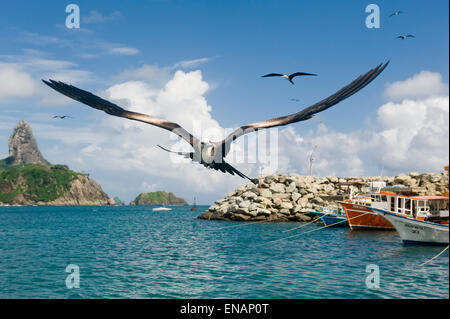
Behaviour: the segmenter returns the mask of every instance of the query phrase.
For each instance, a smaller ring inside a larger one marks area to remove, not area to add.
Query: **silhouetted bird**
[[[399,10],[394,12],[388,17],[397,16],[404,13],[403,11]]]
[[[272,73],[261,76],[264,77],[282,77],[286,79],[293,84],[295,83],[291,80],[295,77],[298,76],[317,76],[317,74],[306,73],[302,72],[298,72],[288,75],[280,74],[276,73]]]
[[[73,118],[71,116],[65,115],[62,116],[58,115],[54,115],[52,119],[58,118],[62,119],[67,118]]]
[[[396,38],[396,39],[400,39],[405,40],[407,38],[415,38],[415,36],[410,34],[408,35],[401,35],[397,37]]]

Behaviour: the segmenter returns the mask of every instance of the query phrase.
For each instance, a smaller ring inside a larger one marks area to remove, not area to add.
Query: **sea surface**
[[[208,207],[199,207],[199,212],[190,212],[188,207],[175,207],[169,212],[152,212],[151,207],[126,206],[122,207],[0,207],[0,298],[449,298],[449,258],[448,251],[425,266],[420,265],[439,253],[444,247],[404,246],[395,231],[351,231],[347,228],[327,228],[311,232],[321,225],[311,224],[289,232],[282,232],[305,224],[297,223],[246,223],[200,220],[195,217]],[[79,272],[79,288],[69,289],[65,282],[68,276],[76,277],[76,273],[65,272],[68,265],[77,265]],[[379,288],[376,288],[376,273],[379,269]]]

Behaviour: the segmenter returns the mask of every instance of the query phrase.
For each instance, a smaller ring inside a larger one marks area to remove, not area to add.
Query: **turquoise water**
[[[315,229],[321,226],[313,224],[287,233],[281,232],[301,224],[295,223],[260,223],[231,227],[242,223],[200,220],[195,218],[205,207],[200,207],[200,212],[190,212],[188,207],[176,207],[170,212],[152,212],[150,207],[0,207],[0,298],[7,298],[396,298],[449,298],[449,262],[448,251],[424,267],[419,265],[441,251],[442,247],[417,247],[403,246],[396,232],[353,232],[345,228],[328,228],[301,236],[267,244],[268,241]],[[379,265],[380,278],[378,290],[366,288],[366,267],[369,263]],[[68,275],[65,271],[68,264],[79,265],[80,288],[67,289],[65,281]]]

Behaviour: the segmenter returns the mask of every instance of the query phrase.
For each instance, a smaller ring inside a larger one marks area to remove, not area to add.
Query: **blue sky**
[[[210,88],[204,95],[211,108],[210,114],[223,128],[292,113],[325,97],[376,65],[391,59],[391,64],[382,75],[361,92],[310,121],[294,124],[295,131],[300,135],[313,131],[321,121],[329,130],[348,134],[367,125],[375,125],[379,107],[390,100],[383,93],[388,83],[405,80],[424,70],[441,74],[443,84],[448,82],[448,45],[449,10],[447,1],[377,1],[369,2],[352,0],[343,2],[331,1],[74,1],[81,9],[81,29],[67,29],[64,25],[66,17],[65,6],[71,2],[57,1],[10,1],[3,4],[0,14],[0,63],[23,63],[38,58],[72,64],[66,68],[84,71],[78,74],[78,86],[96,93],[120,82],[117,77],[123,72],[147,65],[169,69],[170,77],[175,72],[177,63],[200,59],[204,62],[185,68],[185,72],[199,70]],[[0,154],[7,154],[7,139],[16,120],[27,119],[32,124],[55,125],[38,114],[70,114],[78,120],[64,123],[76,132],[80,126],[93,125],[104,115],[74,103],[48,106],[32,97],[0,99],[0,106],[11,123],[0,126]],[[272,72],[289,73],[297,71],[317,73],[318,77],[295,79],[295,87],[281,79],[262,79],[261,75]],[[381,29],[368,29],[365,25],[366,14],[365,7],[371,3],[377,4],[381,10]],[[43,151],[55,149],[59,142],[40,136],[39,130],[35,128],[35,134]],[[52,74],[52,70],[37,70],[31,66],[27,72],[36,81],[38,76]],[[121,191],[111,186],[107,191],[129,198],[132,191]],[[393,39],[399,34],[414,34],[416,38],[403,41]],[[405,14],[390,18],[389,14],[396,10],[404,10]],[[207,201],[220,196],[219,192],[203,196]],[[102,183],[102,174],[94,171],[93,175]],[[162,179],[158,185],[166,185]],[[301,99],[292,103],[292,98]]]

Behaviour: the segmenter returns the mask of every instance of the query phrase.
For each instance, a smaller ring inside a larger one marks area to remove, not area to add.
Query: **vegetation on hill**
[[[78,178],[79,173],[70,170],[68,166],[64,165],[52,165],[48,167],[35,164],[28,164],[30,165],[13,166],[0,169],[0,202],[7,203],[12,202],[14,198],[20,195],[26,199],[35,202],[49,202],[57,199],[70,189],[71,182]]]
[[[177,197],[171,192],[168,193],[164,191],[155,191],[157,192],[142,193],[137,196],[129,205],[154,205],[158,204],[167,205],[189,205],[184,199]]]

